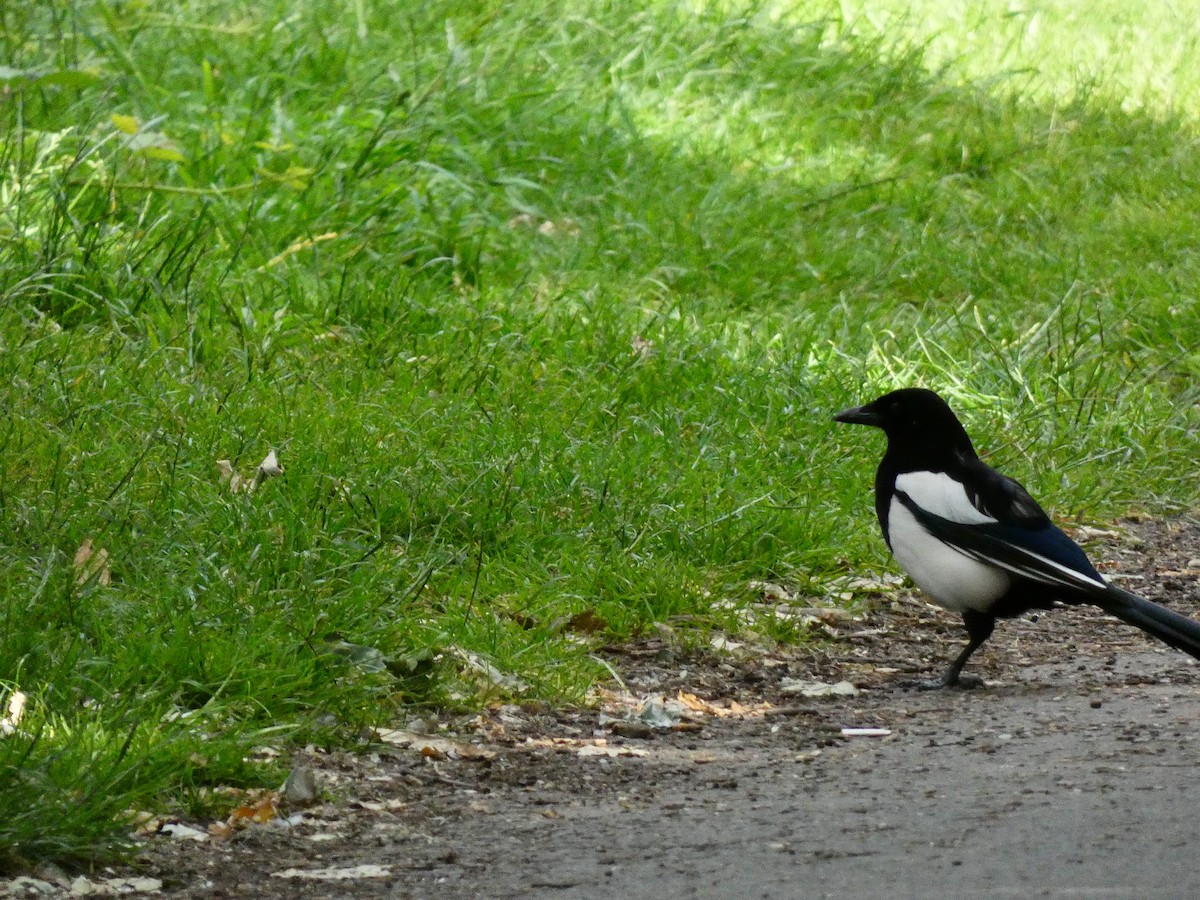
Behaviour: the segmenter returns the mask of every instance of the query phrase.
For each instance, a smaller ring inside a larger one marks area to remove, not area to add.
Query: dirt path
[[[138,872],[164,880],[164,892],[179,897],[657,897],[1085,897],[1186,898],[1200,896],[1200,869],[1195,862],[1200,760],[1200,665],[1091,610],[1056,610],[1031,621],[1006,622],[970,666],[990,683],[977,691],[918,692],[902,685],[906,671],[938,671],[961,639],[951,618],[906,598],[838,628],[839,636],[816,651],[654,663],[655,645],[632,648],[611,658],[633,695],[685,699],[641,711],[643,719],[688,712],[673,729],[656,732],[641,721],[614,722],[593,710],[559,711],[506,708],[456,727],[476,750],[394,748],[366,755],[312,753],[308,759],[336,801],[309,808],[289,826],[278,820],[217,841],[150,840]],[[1200,527],[1188,520],[1170,524],[1130,523],[1124,536],[1092,552],[1134,579],[1128,584],[1193,616],[1200,612]],[[806,699],[784,690],[799,680],[854,683],[858,695]],[[843,735],[845,727],[883,729],[886,736]],[[607,715],[622,718],[616,698]]]

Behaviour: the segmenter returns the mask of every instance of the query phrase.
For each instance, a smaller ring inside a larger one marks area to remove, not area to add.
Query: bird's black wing
[[[987,469],[995,477],[986,483],[975,479],[967,493],[976,509],[994,521],[955,521],[925,509],[907,493],[897,489],[895,496],[925,530],[946,544],[975,559],[1022,577],[1072,593],[1093,594],[1107,590],[1107,585],[1079,547],[1064,533],[1050,522],[1040,507],[1018,483]]]
[[[976,509],[1003,524],[1036,530],[1052,523],[1042,508],[1019,482],[994,470],[976,457],[959,459],[962,480],[968,497]]]

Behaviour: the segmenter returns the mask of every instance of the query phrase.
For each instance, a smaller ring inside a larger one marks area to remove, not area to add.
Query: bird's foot
[[[921,679],[910,679],[901,683],[903,687],[915,689],[919,691],[928,691],[955,688],[963,690],[971,690],[984,687],[985,683],[983,678],[973,675],[960,675],[954,679],[943,678],[925,680]]]

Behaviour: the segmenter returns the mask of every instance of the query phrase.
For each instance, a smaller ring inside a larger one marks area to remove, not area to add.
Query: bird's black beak
[[[872,410],[867,406],[851,407],[838,413],[833,417],[836,422],[851,424],[858,424],[876,427],[883,427],[883,418],[878,413]]]

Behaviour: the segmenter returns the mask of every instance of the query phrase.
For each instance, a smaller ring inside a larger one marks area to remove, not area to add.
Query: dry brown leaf
[[[649,755],[648,750],[626,746],[607,746],[602,739],[593,744],[586,744],[576,749],[576,754],[581,757],[605,757],[609,758],[626,757],[645,757]]]
[[[74,559],[75,583],[77,587],[82,587],[87,584],[93,582],[101,586],[108,586],[111,581],[111,575],[108,564],[109,554],[105,548],[95,548],[91,537],[85,538],[77,550]]]
[[[731,717],[758,717],[763,715],[772,708],[771,704],[765,702],[748,706],[732,700],[728,705],[718,705],[698,697],[694,694],[680,690],[677,696],[678,701],[691,711],[720,718]]]
[[[215,463],[219,471],[219,480],[221,485],[227,485],[231,493],[239,493],[248,489],[249,484],[233,467],[229,459],[219,459]]]
[[[493,759],[496,755],[495,751],[465,742],[442,737],[434,737],[400,729],[382,729],[375,729],[375,737],[385,743],[412,749],[429,758],[438,759],[457,759],[486,760]]]
[[[133,834],[139,836],[147,836],[158,833],[169,820],[164,817],[142,810],[129,809],[125,811],[124,816],[133,828]]]
[[[218,827],[223,825],[232,831],[241,830],[253,824],[262,824],[270,821],[278,816],[279,794],[273,791],[265,793],[256,803],[240,806],[234,809],[223,823],[214,823]],[[218,833],[211,826],[210,833]]]
[[[567,622],[567,626],[574,631],[586,634],[593,634],[607,630],[609,626],[608,621],[599,615],[592,607],[571,617]]]

